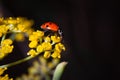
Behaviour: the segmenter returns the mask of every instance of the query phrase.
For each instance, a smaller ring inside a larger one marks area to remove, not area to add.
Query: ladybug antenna
[[[62,36],[62,32],[63,33],[59,28],[58,33],[61,37]]]

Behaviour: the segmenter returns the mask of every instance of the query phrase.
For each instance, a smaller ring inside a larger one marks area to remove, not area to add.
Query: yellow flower
[[[25,30],[26,30],[24,25],[22,24],[18,24],[17,27],[20,32],[25,32]]]
[[[52,50],[52,46],[51,43],[47,42],[44,42],[40,45],[43,47],[44,51],[51,50]]]
[[[4,18],[2,17],[0,17],[0,23],[3,22]]]
[[[44,32],[42,31],[37,30],[36,32],[33,32],[33,35],[38,36],[40,38],[44,36]]]
[[[44,54],[44,58],[49,58],[51,54],[51,52],[49,51],[45,51]]]
[[[17,17],[16,19],[17,23],[21,23],[26,19],[22,17],[21,17]]]
[[[10,39],[6,39],[1,42],[0,51],[0,59],[4,58],[7,54],[8,56],[8,53],[11,53],[14,47],[14,46],[10,44],[12,44],[12,40]]]
[[[7,46],[2,46],[0,49],[0,59],[2,59],[7,55],[12,52],[14,47],[13,46],[5,45]]]
[[[38,53],[40,53],[44,51],[44,49],[42,45],[38,45],[36,49]]]
[[[38,41],[34,40],[36,41],[32,41],[29,43],[29,47],[32,48],[36,48],[38,44]]]
[[[11,53],[14,47],[13,46],[5,45],[7,46],[2,46],[1,50],[0,48],[1,52],[0,50],[1,54],[6,54]]]
[[[55,46],[54,51],[51,56],[54,58],[61,58],[61,54],[59,54],[63,51],[61,50],[65,50],[65,46],[61,43],[57,43]]]
[[[32,41],[37,40],[44,36],[44,32],[37,30],[37,31],[32,33],[29,37],[29,40]]]
[[[63,49],[65,52],[65,46],[61,43],[59,43],[55,45],[55,50],[58,50],[56,51],[61,52]]]
[[[61,58],[60,52],[58,51],[54,51],[51,56],[54,58]]]
[[[40,52],[52,50],[52,45],[48,42],[43,42],[42,44],[37,46],[37,52],[42,53]]]
[[[4,71],[8,69],[6,68],[0,68],[0,80],[9,80],[14,80],[12,78],[10,79],[9,78],[8,74],[6,74],[3,76]]]
[[[5,56],[5,54],[1,53],[1,49],[0,52],[0,60],[4,58]]]
[[[0,30],[0,37],[2,37],[2,32]]]
[[[50,36],[49,38],[48,36],[44,38],[45,43],[46,42],[50,42],[51,41]]]
[[[32,26],[34,22],[33,20],[25,20],[23,23],[26,28],[28,28]]]
[[[26,32],[26,33],[28,36],[32,34],[34,30],[31,28],[29,28]]]
[[[0,26],[6,26],[11,32],[25,32],[30,29],[34,22],[32,21],[34,20],[29,20],[25,18],[21,17],[13,18],[15,17],[11,17],[4,19],[5,18],[0,18]],[[5,31],[4,29],[4,32],[6,32],[7,29],[8,32],[7,28]],[[3,31],[3,29],[1,29],[2,31]],[[4,28],[6,27],[2,27]],[[2,32],[2,33],[3,33],[3,32]]]
[[[17,23],[15,19],[11,17],[9,17],[7,21],[8,24],[16,24]]]
[[[51,62],[48,62],[48,67],[49,69],[53,69],[59,62],[59,59],[57,58],[53,58]]]
[[[38,36],[32,35],[29,36],[29,41],[33,41],[38,40]]]
[[[23,33],[17,33],[15,36],[15,40],[18,41],[24,41],[25,38]]]
[[[0,68],[0,75],[2,75],[3,74],[5,70],[7,70],[6,66],[5,68]]]
[[[4,75],[6,76],[0,76],[0,80],[8,80],[14,80],[12,78],[10,79],[9,78],[8,74]]]
[[[31,49],[27,54],[31,56],[36,56],[38,53],[33,49]]]
[[[10,39],[6,39],[2,41],[1,43],[2,47],[4,45],[10,45],[14,42]]]
[[[51,36],[51,40],[55,43],[57,43],[61,41],[61,37],[57,36]]]
[[[9,29],[9,27],[5,25],[0,25],[0,33],[5,34],[6,34]]]

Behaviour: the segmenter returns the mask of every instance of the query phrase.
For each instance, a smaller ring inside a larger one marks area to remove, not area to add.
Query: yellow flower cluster
[[[0,68],[0,80],[10,80],[14,80],[12,78],[10,79],[9,78],[8,74],[7,74],[3,76],[1,75],[3,74],[6,69],[7,71],[7,68]]]
[[[19,77],[15,80],[44,80],[45,78],[45,80],[49,78],[51,78],[49,80],[52,78],[49,76],[53,75],[54,69],[57,65],[59,63],[59,59],[52,59],[51,61],[46,59],[42,56],[41,56],[37,59],[39,60],[34,61],[32,66],[29,68],[28,69],[28,74],[25,74],[20,77]]]
[[[45,58],[49,58],[50,56],[54,58],[61,58],[61,54],[60,54],[62,50],[65,50],[65,48],[63,44],[61,42],[61,37],[56,35],[47,36],[43,35],[46,34],[42,31],[36,30],[38,31],[33,32],[29,37],[29,42],[30,40],[29,47],[31,48],[28,53],[28,55],[35,56],[41,53],[44,53],[43,57],[44,56]]]
[[[33,20],[28,20],[27,18],[21,17],[16,17],[18,18],[13,17],[10,17],[6,18],[0,18],[0,41],[1,39],[0,46],[0,59],[2,59],[7,55],[9,54],[7,53],[11,53],[13,49],[12,40],[21,41],[23,41],[25,37],[25,36],[29,36],[34,30],[30,27],[33,25]],[[7,36],[8,39],[6,39]]]
[[[26,18],[20,17],[15,18],[11,17],[7,18],[0,18],[0,37],[2,37],[2,35],[7,33],[14,32],[25,32],[29,34],[33,31],[31,27],[33,24],[33,20],[27,20]]]
[[[12,40],[10,39],[6,39],[2,41],[0,45],[0,59],[4,58],[5,56],[12,52],[12,51],[14,47],[12,44]]]
[[[37,73],[41,73],[41,75],[45,75],[50,74],[50,76],[53,71],[53,70],[59,61],[58,61],[61,56],[61,52],[66,50],[64,44],[62,44],[62,37],[53,32],[53,34],[47,34],[46,32],[38,30],[34,31],[31,27],[33,24],[33,20],[29,20],[25,18],[21,17],[13,18],[15,17],[10,17],[8,18],[0,18],[0,60],[1,60],[6,56],[13,51],[14,45],[13,47],[13,42],[14,40],[19,41],[24,41],[24,39],[29,39],[29,43],[28,45],[30,49],[27,53],[29,56],[23,59],[19,60],[15,62],[0,66],[0,80],[13,80],[12,78],[10,79],[8,75],[8,74],[3,75],[4,71],[8,68],[2,68],[5,67],[9,67],[20,63],[31,59],[38,55],[42,55],[42,57],[40,57],[40,62],[42,63],[38,63],[38,62],[33,65],[35,65],[33,69],[32,67],[29,72],[31,73],[35,71],[38,71],[39,68],[41,70]],[[50,57],[54,58],[50,61],[52,62],[47,62],[48,58],[50,58]],[[33,80],[40,80],[40,76],[39,79],[37,76],[37,78]],[[46,77],[48,76],[43,76]],[[34,70],[35,69],[37,70]]]

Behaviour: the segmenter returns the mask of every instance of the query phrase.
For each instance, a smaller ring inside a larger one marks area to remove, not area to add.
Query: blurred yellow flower
[[[28,36],[32,34],[34,31],[32,28],[29,28],[26,32],[26,33]]]
[[[3,34],[6,34],[9,29],[9,27],[5,25],[0,25],[0,36],[1,38]]]
[[[23,24],[19,24],[17,25],[18,31],[23,32],[25,32],[27,30],[25,26]]]
[[[0,30],[0,38],[2,36],[2,32]]]
[[[48,67],[49,69],[53,69],[59,62],[60,60],[58,58],[54,58],[51,62],[48,62]]]
[[[25,32],[29,30],[30,28],[31,30],[31,27],[33,24],[34,23],[33,20],[29,20],[25,18],[21,17],[13,18],[15,17],[11,17],[7,18],[0,18],[0,24],[1,22],[0,27],[0,28],[2,32],[2,34],[3,32],[5,35],[6,31],[10,30],[10,32]],[[6,27],[1,27],[1,26],[5,26]],[[4,32],[2,31],[4,30]],[[1,34],[1,33],[0,32],[0,34]]]
[[[24,22],[23,23],[26,28],[27,29],[28,29],[33,25],[34,21],[32,20],[24,20]]]
[[[5,68],[0,68],[0,75],[2,75],[3,74],[5,70],[7,70],[6,66]]]
[[[0,17],[0,24],[2,22],[4,18],[2,17]]]
[[[8,24],[16,24],[18,22],[16,20],[11,17],[9,17],[7,21]]]
[[[15,36],[15,40],[18,41],[24,41],[25,38],[23,33],[17,33]]]
[[[4,68],[0,68],[0,80],[9,80],[14,80],[12,78],[10,79],[9,78],[8,74],[6,74],[3,76],[4,71],[8,69],[6,67]]]
[[[9,78],[8,74],[4,75],[6,76],[0,76],[0,80],[8,80],[14,80],[12,78],[10,79]]]

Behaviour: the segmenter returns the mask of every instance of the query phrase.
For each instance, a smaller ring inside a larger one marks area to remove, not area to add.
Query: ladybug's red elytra
[[[56,35],[60,35],[62,38],[62,31],[60,30],[58,25],[53,22],[47,22],[43,24],[42,23],[41,28],[46,31],[51,31],[58,34]]]
[[[58,25],[52,22],[47,22],[43,24],[42,23],[41,28],[45,30],[49,30],[57,32],[59,29]]]

